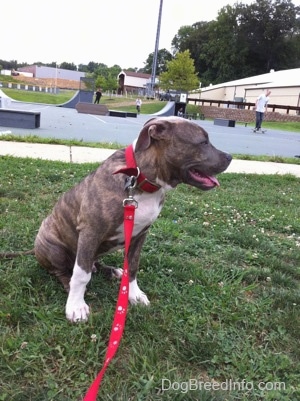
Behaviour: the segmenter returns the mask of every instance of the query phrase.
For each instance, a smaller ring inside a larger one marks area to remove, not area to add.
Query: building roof
[[[149,74],[137,72],[122,70],[119,74],[119,75],[121,74],[125,74],[127,76],[139,78],[150,79],[151,75],[152,74]]]
[[[245,78],[224,83],[215,85],[211,85],[208,87],[204,87],[201,89],[202,91],[221,88],[227,87],[251,85],[262,88],[266,88],[269,86],[275,87],[294,86],[300,86],[300,68],[291,69],[276,71],[272,70],[268,73],[250,77]]]

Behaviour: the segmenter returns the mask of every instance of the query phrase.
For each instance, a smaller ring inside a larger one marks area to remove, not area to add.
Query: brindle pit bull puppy
[[[87,320],[89,313],[89,308],[84,299],[86,287],[91,278],[93,266],[98,257],[124,246],[123,223],[123,199],[129,197],[124,183],[132,171],[126,171],[125,150],[118,150],[94,171],[60,198],[50,214],[42,223],[35,241],[35,255],[40,264],[61,281],[68,293],[66,308],[66,318],[73,322]],[[188,184],[203,190],[208,190],[220,185],[214,175],[225,171],[232,159],[231,155],[216,149],[210,142],[206,131],[193,122],[178,117],[153,118],[145,124],[133,146],[132,156],[136,161],[141,173],[147,180],[140,183],[134,191],[134,197],[138,203],[135,215],[133,234],[128,256],[130,271],[129,300],[131,304],[139,303],[148,305],[149,301],[145,293],[139,289],[136,276],[139,264],[140,254],[148,229],[158,216],[162,208],[166,192],[181,183]],[[114,269],[115,274],[121,276],[122,269]]]

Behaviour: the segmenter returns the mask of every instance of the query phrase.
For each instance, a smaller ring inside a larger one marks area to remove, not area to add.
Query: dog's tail
[[[33,255],[35,254],[34,248],[32,249],[27,251],[19,252],[8,252],[0,253],[0,259],[11,259],[22,256]]]

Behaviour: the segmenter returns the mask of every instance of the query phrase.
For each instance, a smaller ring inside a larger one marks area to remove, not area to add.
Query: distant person
[[[96,95],[95,99],[94,104],[99,104],[100,101],[102,96],[102,93],[100,88],[98,88],[95,94]]]
[[[137,98],[136,101],[136,105],[137,113],[140,114],[140,113],[142,102],[140,98]]]
[[[266,111],[266,107],[269,101],[269,95],[271,94],[271,90],[267,90],[266,94],[262,93],[257,99],[255,104],[256,118],[256,123],[254,131],[255,132],[260,130],[264,117]]]
[[[177,113],[178,118],[179,117],[183,117],[183,110],[184,109],[180,108]]]

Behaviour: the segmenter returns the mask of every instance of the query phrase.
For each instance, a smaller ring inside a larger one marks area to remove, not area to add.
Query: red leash
[[[123,332],[125,325],[128,304],[129,284],[128,253],[134,225],[134,218],[136,203],[133,198],[129,196],[129,199],[124,199],[124,226],[125,248],[125,253],[123,271],[115,313],[110,335],[109,342],[103,367],[85,395],[84,401],[96,401],[97,396],[103,376],[110,362],[113,358],[121,341]]]
[[[115,172],[114,174],[121,173],[126,174],[130,179],[125,186],[129,194],[128,198],[123,200],[124,212],[124,227],[125,251],[123,271],[115,313],[110,335],[109,342],[103,367],[87,392],[83,401],[95,401],[98,393],[103,376],[110,362],[113,358],[121,341],[126,319],[128,305],[129,289],[129,277],[128,254],[133,230],[135,209],[137,208],[137,203],[132,195],[135,188],[151,193],[159,190],[161,187],[160,185],[147,179],[137,166],[135,158],[133,145],[129,145],[125,150],[126,167]]]

